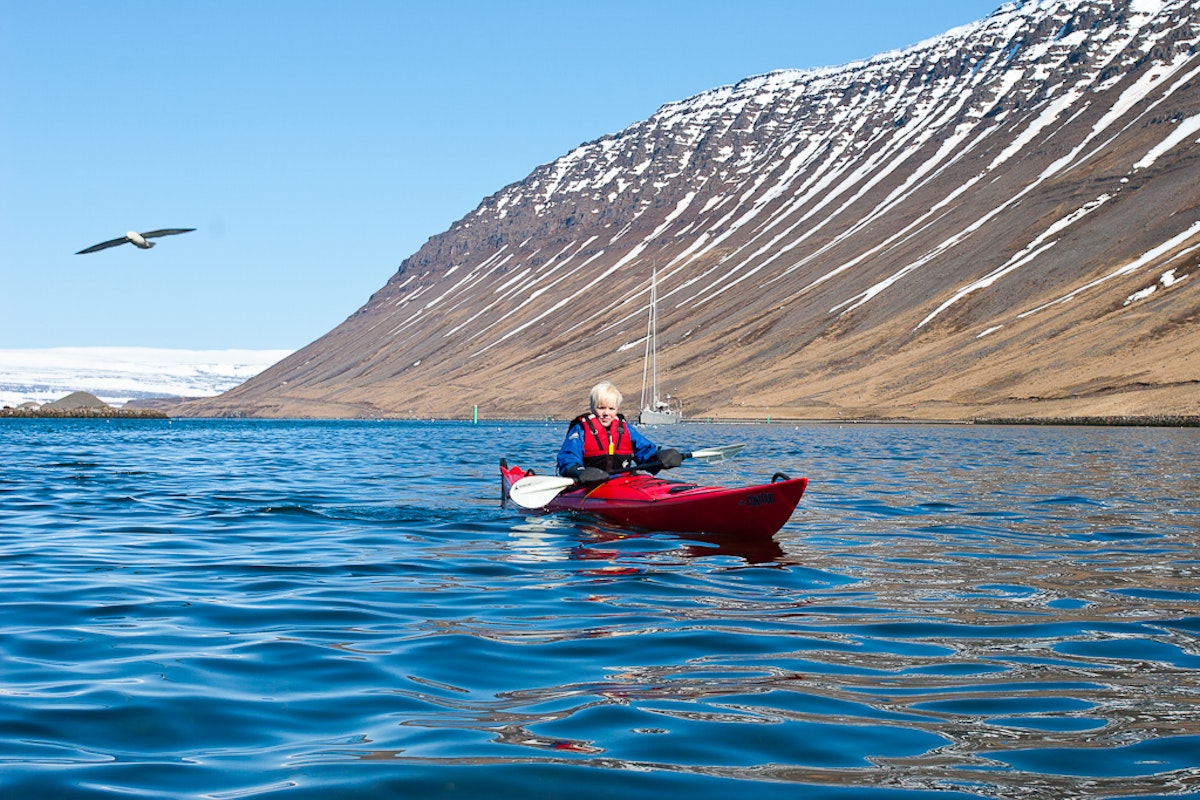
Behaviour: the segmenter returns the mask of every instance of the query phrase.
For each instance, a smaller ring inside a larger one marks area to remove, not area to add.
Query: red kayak
[[[616,476],[597,484],[568,486],[555,491],[555,483],[571,484],[569,479],[538,476],[547,486],[545,505],[538,509],[545,512],[566,511],[592,515],[623,526],[654,530],[764,537],[771,537],[788,521],[807,487],[807,478],[791,478],[778,472],[771,483],[735,488],[699,485],[668,480],[643,473],[636,472]],[[520,479],[533,477],[534,472],[508,466],[503,459],[500,464],[504,500],[509,501],[514,486]],[[527,501],[516,504],[528,508]]]

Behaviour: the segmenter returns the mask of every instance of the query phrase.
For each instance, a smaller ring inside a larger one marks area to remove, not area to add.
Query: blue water
[[[682,450],[745,441],[747,450],[724,465],[685,464],[676,474],[705,484],[759,482],[779,469],[812,481],[796,515],[774,539],[759,543],[618,530],[564,517],[539,517],[499,505],[498,458],[548,471],[563,424],[497,423],[8,420],[0,422],[0,797],[108,797],[176,798],[639,797],[1119,798],[1200,794],[1200,430],[885,425],[684,425],[647,431]]]

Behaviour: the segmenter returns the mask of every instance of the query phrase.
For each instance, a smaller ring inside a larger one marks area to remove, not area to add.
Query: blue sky
[[[137,346],[195,349],[301,347],[334,328],[384,285],[403,260],[491,194],[574,147],[650,116],[660,105],[776,69],[833,66],[904,47],[989,15],[1001,0],[741,0],[737,3],[700,0],[530,1],[423,0],[126,2],[0,0],[0,347]],[[82,256],[75,251],[126,232],[167,227],[196,227],[145,252],[128,245]]]

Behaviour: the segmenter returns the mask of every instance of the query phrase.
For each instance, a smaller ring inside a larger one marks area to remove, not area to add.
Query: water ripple
[[[560,425],[399,423],[173,422],[9,421],[0,484],[0,789],[8,796],[332,797],[453,796],[601,797],[693,792],[703,796],[1117,798],[1200,793],[1200,499],[1193,466],[1195,431],[875,426],[680,426],[671,444],[688,448],[746,440],[746,452],[724,465],[688,466],[697,481],[760,481],[780,467],[813,480],[797,515],[768,541],[632,532],[563,517],[540,517],[499,506],[492,441],[509,442],[509,459],[544,469],[562,433]],[[456,455],[444,463],[430,456],[431,440]]]

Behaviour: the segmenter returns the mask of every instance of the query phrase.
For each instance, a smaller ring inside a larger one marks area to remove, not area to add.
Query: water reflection
[[[786,556],[782,547],[774,538],[736,536],[717,534],[630,530],[575,518],[548,516],[527,519],[511,527],[512,559],[534,562],[556,561],[564,557],[577,561],[603,561],[634,560],[652,554],[671,554],[688,558],[725,557],[751,565],[776,565]]]

